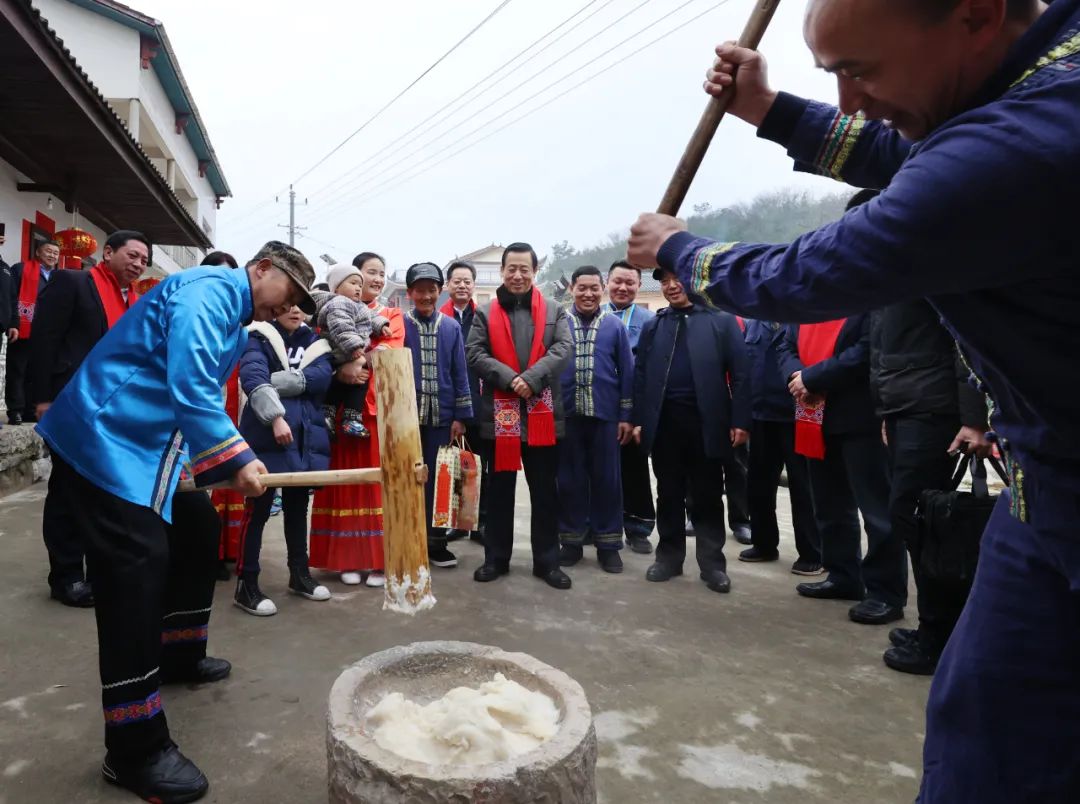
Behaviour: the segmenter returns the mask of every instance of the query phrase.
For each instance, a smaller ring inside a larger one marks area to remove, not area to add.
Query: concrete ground
[[[231,606],[231,584],[218,584],[210,653],[233,660],[234,674],[224,682],[199,688],[168,688],[163,696],[175,739],[210,777],[212,802],[326,802],[325,715],[328,690],[341,670],[367,654],[407,642],[435,639],[469,640],[527,652],[563,670],[582,683],[593,708],[599,740],[598,784],[601,802],[876,803],[911,802],[917,791],[928,679],[889,672],[880,661],[888,628],[857,625],[847,620],[845,602],[801,600],[793,591],[797,578],[788,573],[794,550],[786,522],[782,562],[752,566],[734,561],[738,544],[727,545],[734,592],[724,596],[707,591],[694,572],[662,585],[643,581],[649,557],[626,554],[627,572],[619,577],[602,574],[591,555],[572,571],[574,590],[558,593],[531,577],[527,539],[518,544],[511,576],[481,587],[470,578],[482,555],[478,545],[456,543],[462,567],[434,573],[437,607],[414,619],[381,611],[380,591],[348,588],[328,577],[333,600],[317,604],[284,593],[287,578],[279,517],[267,529],[262,588],[279,604],[278,616],[258,620]],[[101,782],[101,724],[93,612],[66,608],[47,599],[45,552],[39,536],[44,487],[40,484],[0,500],[0,602],[4,656],[0,681],[0,804],[122,802],[135,800]],[[519,503],[519,534],[527,534],[527,507]]]

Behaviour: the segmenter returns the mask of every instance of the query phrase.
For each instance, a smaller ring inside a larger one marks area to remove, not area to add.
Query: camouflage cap
[[[303,296],[298,305],[305,314],[313,315],[317,309],[310,292],[315,279],[315,271],[310,263],[299,250],[280,241],[268,241],[253,258],[252,262],[268,259],[274,266],[286,273],[303,292]]]

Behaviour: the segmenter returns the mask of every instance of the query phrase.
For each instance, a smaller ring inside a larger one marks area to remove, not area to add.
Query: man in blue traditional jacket
[[[54,401],[37,429],[49,446],[71,510],[80,512],[78,523],[95,595],[107,754],[102,769],[105,779],[151,801],[194,801],[208,789],[207,779],[171,740],[158,689],[161,682],[200,682],[220,679],[229,673],[228,662],[199,656],[187,646],[206,641],[209,603],[192,592],[205,577],[212,591],[217,546],[200,539],[169,541],[165,528],[173,519],[173,499],[183,467],[189,461],[197,486],[230,480],[232,489],[252,498],[264,492],[260,476],[266,472],[223,409],[221,390],[246,346],[248,323],[275,319],[296,304],[310,314],[315,306],[308,292],[315,272],[300,252],[280,242],[268,242],[243,269],[193,268],[171,276],[146,295],[107,332]]]
[[[429,471],[425,489],[425,499],[429,560],[433,566],[448,568],[457,567],[457,558],[447,547],[447,529],[432,527],[432,518],[438,449],[464,436],[466,423],[473,418],[472,400],[461,325],[450,316],[435,309],[443,286],[442,270],[433,263],[419,263],[410,267],[406,274],[407,294],[414,307],[405,314],[405,347],[412,351],[423,458]]]
[[[928,700],[922,802],[1072,802],[1080,785],[1080,500],[1080,429],[1076,417],[1080,243],[1074,234],[1080,161],[1080,0],[907,0],[813,0],[804,31],[819,65],[838,76],[840,109],[771,91],[759,54],[722,44],[706,85],[713,95],[735,91],[729,112],[757,127],[759,135],[784,144],[799,168],[831,175],[858,186],[884,188],[880,196],[786,246],[715,243],[692,236],[672,217],[646,215],[633,228],[629,258],[637,265],[665,265],[719,306],[748,316],[786,321],[823,321],[918,297],[928,298],[958,342],[967,362],[993,401],[992,432],[1010,470],[1011,488],[1001,498],[982,539],[979,567],[967,605],[940,660]]]
[[[601,271],[593,265],[577,268],[571,277],[572,306],[567,312],[574,344],[572,356],[564,368],[561,380],[567,432],[559,455],[558,483],[560,503],[561,566],[573,566],[581,560],[586,536],[591,532],[602,569],[609,573],[621,573],[624,567],[619,552],[623,545],[623,505],[620,464],[620,446],[631,442],[634,367],[627,329],[613,315],[600,308],[604,290]]]

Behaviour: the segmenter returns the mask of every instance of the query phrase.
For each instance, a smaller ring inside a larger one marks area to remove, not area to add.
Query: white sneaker
[[[380,588],[385,587],[386,583],[384,572],[371,572],[366,579],[366,586],[373,588]]]
[[[273,601],[266,597],[259,588],[257,582],[249,583],[239,579],[234,597],[234,605],[248,613],[257,616],[271,616],[277,613],[277,608]]]
[[[359,572],[342,572],[340,575],[341,583],[348,585],[358,585],[362,583],[362,578]]]

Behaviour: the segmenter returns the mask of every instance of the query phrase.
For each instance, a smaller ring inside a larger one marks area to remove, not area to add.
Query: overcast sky
[[[489,244],[528,240],[542,253],[563,239],[582,247],[628,227],[638,212],[654,208],[707,99],[700,87],[715,42],[737,37],[754,3],[746,0],[666,0],[512,0],[496,16],[401,99],[295,187],[308,204],[297,211],[297,223],[308,227],[296,244],[316,263],[322,252],[344,260],[365,249],[384,253],[393,269],[421,260],[443,261]],[[219,211],[218,246],[245,260],[265,240],[284,236],[289,186],[499,5],[499,0],[405,0],[217,2],[194,5],[188,0],[128,0],[134,7],[164,22],[234,195]],[[684,208],[705,200],[719,207],[777,188],[796,187],[820,193],[836,188],[827,180],[793,174],[781,148],[756,139],[752,128],[731,118],[724,123]],[[800,34],[804,0],[785,0],[762,43],[776,87],[831,101],[836,94],[831,78],[816,70]],[[518,64],[597,9],[595,16],[481,96],[477,94],[502,76],[501,72],[445,113],[433,131],[400,137],[507,60]],[[530,101],[534,94],[639,31],[643,33]],[[541,109],[543,103],[611,64],[615,67]],[[586,11],[534,48],[532,42],[587,5]],[[705,15],[647,49],[647,43],[704,11]],[[460,149],[520,117],[518,121],[456,156]],[[630,16],[605,32],[599,32],[626,13]]]

